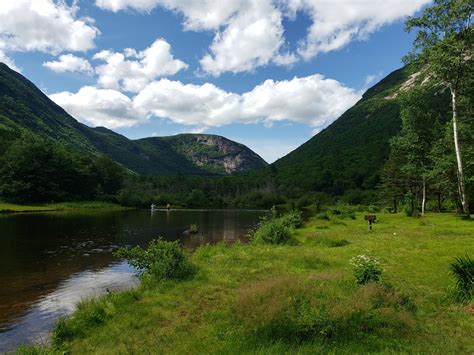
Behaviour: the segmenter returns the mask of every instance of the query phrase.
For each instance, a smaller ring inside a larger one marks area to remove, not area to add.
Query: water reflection
[[[42,297],[30,307],[25,315],[18,318],[11,324],[10,328],[5,327],[3,334],[0,337],[0,348],[4,351],[13,350],[16,346],[26,343],[45,343],[49,333],[58,318],[70,314],[74,309],[76,304],[85,298],[99,296],[108,291],[115,291],[134,286],[138,281],[131,267],[126,262],[118,262],[108,267],[98,271],[87,271],[72,275],[65,281],[59,284],[56,290]]]
[[[17,344],[44,339],[58,317],[70,313],[78,300],[103,293],[106,289],[129,287],[134,281],[133,274],[127,264],[119,261],[112,255],[112,251],[122,245],[145,245],[153,238],[160,236],[168,240],[180,240],[185,246],[193,248],[206,243],[213,243],[224,240],[230,242],[240,239],[244,239],[248,229],[255,225],[266,212],[248,211],[152,211],[123,211],[103,213],[55,213],[0,216],[0,350],[6,351],[14,348]],[[184,230],[191,224],[196,224],[199,229],[198,235],[183,235]]]

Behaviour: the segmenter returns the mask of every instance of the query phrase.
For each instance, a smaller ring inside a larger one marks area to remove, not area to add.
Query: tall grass
[[[282,340],[286,342],[297,343],[317,338],[325,340],[334,339],[355,340],[370,334],[385,337],[398,337],[407,336],[416,326],[414,315],[415,308],[408,298],[393,290],[378,284],[370,284],[356,288],[345,280],[329,279],[326,274],[320,281],[316,275],[311,278],[288,276],[276,278],[254,283],[239,290],[235,308],[235,315],[242,325],[257,337],[274,341]]]
[[[450,266],[451,272],[455,279],[456,283],[457,296],[462,300],[468,300],[473,298],[474,294],[474,262],[467,253],[465,256],[456,258],[454,262],[452,262]]]

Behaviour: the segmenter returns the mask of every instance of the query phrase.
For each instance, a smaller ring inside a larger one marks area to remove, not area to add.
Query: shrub
[[[412,193],[407,193],[403,201],[403,210],[406,216],[411,217],[415,217],[419,216],[419,213],[418,208],[416,204],[416,200]]]
[[[321,213],[317,213],[315,216],[316,219],[327,220],[331,219],[330,218],[326,212],[319,212]]]
[[[369,207],[368,205],[367,211],[370,213],[376,213],[381,211],[380,207],[374,205],[370,205]]]
[[[474,262],[467,254],[463,257],[456,258],[454,262],[450,266],[451,271],[456,281],[456,286],[458,297],[463,300],[471,299],[474,295]]]
[[[316,338],[352,341],[356,342],[370,334],[391,337],[406,335],[415,325],[412,315],[414,308],[409,300],[390,288],[377,284],[365,285],[359,288],[348,287],[347,283],[337,279],[324,277],[320,280],[292,276],[257,282],[239,290],[234,309],[237,320],[259,340],[263,338],[273,341],[299,342]]]
[[[274,219],[276,220],[263,221],[260,225],[256,230],[252,232],[250,238],[252,242],[266,244],[285,244],[291,240],[291,233],[288,227],[283,223],[282,219]]]
[[[366,284],[370,282],[375,282],[379,281],[381,276],[382,272],[379,261],[374,257],[363,255],[358,255],[350,260],[356,280],[358,284]]]
[[[340,218],[347,219],[356,219],[355,211],[354,207],[347,204],[339,203],[336,205],[331,207],[329,210],[332,215],[337,216]]]
[[[285,227],[294,228],[299,228],[303,225],[303,221],[302,217],[301,212],[297,211],[293,211],[291,212],[286,214],[281,217],[280,218],[281,222]]]
[[[311,205],[312,201],[309,197],[302,197],[297,201],[296,206],[298,209],[302,209],[310,205]]]
[[[120,248],[114,255],[125,258],[131,266],[137,269],[140,274],[149,273],[158,280],[173,279],[177,280],[187,278],[191,273],[192,269],[185,254],[181,248],[178,241],[171,242],[158,239],[153,239],[145,250],[138,246],[131,248]]]

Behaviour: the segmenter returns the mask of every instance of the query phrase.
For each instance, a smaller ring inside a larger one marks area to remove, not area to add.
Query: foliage
[[[111,199],[121,186],[125,174],[123,169],[117,164],[108,158],[104,157],[98,157],[90,158],[80,154],[68,151],[64,147],[30,135],[24,135],[21,139],[14,142],[0,158],[0,195],[8,200],[16,202],[43,202],[76,200]]]
[[[320,212],[316,214],[315,217],[317,219],[325,220],[329,220],[330,219],[329,215],[325,212]]]
[[[297,211],[292,211],[280,217],[281,222],[285,227],[294,228],[300,228],[303,224],[303,220],[301,212]]]
[[[452,262],[450,266],[451,272],[454,277],[456,281],[456,285],[459,298],[466,300],[471,299],[474,295],[474,262],[467,254],[463,257],[456,258],[454,262]]]
[[[457,173],[460,204],[464,213],[469,214],[468,190],[470,186],[466,186],[470,179],[464,179],[463,152],[461,148],[460,127],[460,119],[467,113],[467,119],[471,119],[472,107],[467,107],[467,111],[463,112],[462,101],[462,96],[468,97],[473,93],[471,89],[474,71],[472,61],[472,52],[474,40],[474,28],[471,23],[474,12],[474,6],[472,0],[435,0],[431,7],[425,8],[420,16],[409,18],[406,22],[407,31],[417,29],[413,50],[405,60],[427,70],[441,84],[447,86],[451,94],[451,105],[450,109],[452,113],[453,133],[457,166]]]
[[[191,274],[192,270],[186,255],[181,248],[178,241],[171,242],[158,239],[153,239],[148,245],[146,249],[136,246],[132,248],[124,247],[118,250],[115,255],[126,259],[129,264],[138,270],[140,274],[148,273],[158,280],[170,280],[168,279],[180,280],[187,277]]]
[[[282,218],[278,218],[271,220],[265,220],[260,224],[258,228],[251,233],[250,238],[254,243],[261,244],[283,244],[288,243],[291,239],[291,233],[289,228],[286,224]]]
[[[280,195],[276,193],[256,192],[250,192],[236,198],[233,204],[237,207],[242,208],[263,208],[268,209],[275,205],[277,205],[285,202],[285,199]]]
[[[300,147],[281,159],[274,163],[276,174],[283,193],[289,197],[301,197],[313,192],[321,192],[331,196],[342,196],[346,191],[363,190],[368,190],[374,187],[379,181],[380,168],[389,154],[389,139],[398,133],[400,129],[399,102],[394,99],[388,99],[408,78],[412,72],[412,68],[406,67],[393,72],[365,93],[362,99],[329,126]],[[374,202],[371,195],[353,194],[354,202],[359,203],[369,204]],[[328,203],[324,200],[322,204]]]
[[[380,264],[377,258],[371,256],[363,255],[359,255],[354,257],[350,260],[356,280],[358,284],[366,284],[370,282],[378,282],[382,273],[382,269],[380,268]]]
[[[418,63],[429,66],[430,72],[451,85],[457,86],[471,64],[472,59],[470,55],[472,48],[473,27],[471,23],[473,12],[473,3],[469,0],[435,0],[433,5],[425,9],[419,17],[410,17],[406,22],[407,31],[417,30],[413,51],[406,57],[404,61]]]
[[[383,171],[381,189],[383,190],[382,195],[385,199],[391,202],[393,211],[397,211],[399,202],[403,202],[403,207],[408,216],[417,215],[419,210],[424,210],[422,203],[423,194],[427,196],[431,184],[430,175],[433,164],[432,147],[434,142],[440,139],[442,135],[442,123],[440,112],[444,111],[436,105],[441,99],[434,97],[432,88],[414,86],[400,97],[401,107],[402,131],[390,141],[391,153]]]
[[[347,204],[341,203],[335,205],[328,208],[327,211],[333,215],[338,217],[342,219],[354,219],[356,218],[355,214],[355,210],[354,207]]]

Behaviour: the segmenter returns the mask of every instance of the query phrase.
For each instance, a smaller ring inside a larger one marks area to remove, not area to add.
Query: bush
[[[369,207],[368,205],[367,211],[370,213],[376,213],[381,211],[380,207],[374,205],[370,205]]]
[[[389,337],[404,336],[414,328],[415,322],[412,316],[414,308],[409,300],[390,288],[377,284],[371,284],[356,288],[331,277],[331,275],[323,275],[319,281],[316,274],[310,279],[292,276],[257,282],[239,290],[234,309],[237,320],[260,341],[265,338],[271,341],[299,342],[316,338],[341,340],[358,342],[370,334]]]
[[[463,300],[467,300],[471,299],[474,295],[474,262],[466,253],[466,256],[457,258],[455,260],[450,266],[451,272],[454,277],[456,281],[456,285],[457,293],[458,297]]]
[[[312,204],[312,200],[308,197],[302,197],[296,202],[296,206],[298,209],[302,209],[311,205]]]
[[[140,274],[147,273],[159,280],[173,279],[178,280],[188,277],[191,273],[192,269],[185,254],[181,248],[178,241],[171,242],[158,239],[153,239],[145,250],[138,246],[131,248],[120,248],[114,255],[125,258],[131,266],[137,269]]]
[[[351,219],[355,220],[356,218],[355,212],[355,208],[352,206],[346,204],[340,203],[337,204],[329,209],[330,213],[343,219]]]
[[[256,230],[252,232],[250,238],[254,243],[271,244],[283,244],[288,243],[291,239],[291,233],[288,227],[284,224],[282,219],[274,219],[276,220],[263,221],[260,225]]]
[[[419,213],[418,208],[416,204],[416,200],[412,193],[407,193],[404,198],[403,203],[403,210],[406,216],[411,217],[415,217],[419,215]]]
[[[325,212],[319,212],[321,213],[317,213],[315,216],[316,219],[327,220],[331,219],[330,218],[329,215]]]
[[[293,211],[293,212],[288,213],[279,218],[284,226],[290,228],[299,228],[303,225],[303,221],[302,217],[301,212],[297,211]]]
[[[357,284],[366,284],[370,282],[379,282],[382,272],[379,261],[374,257],[363,255],[359,255],[353,258],[349,261],[353,267],[353,271],[356,278]]]

